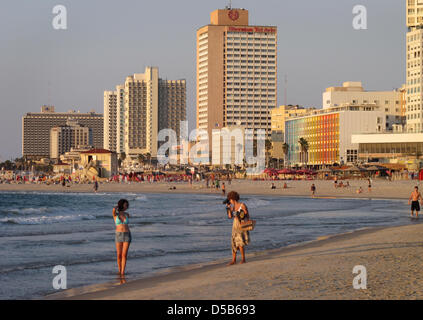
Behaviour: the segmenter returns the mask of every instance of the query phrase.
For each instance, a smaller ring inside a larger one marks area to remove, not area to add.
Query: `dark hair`
[[[123,211],[124,209],[124,204],[126,203],[128,208],[129,208],[129,204],[128,200],[124,199],[122,199],[118,201],[118,209],[119,211]]]
[[[234,191],[232,191],[228,193],[227,198],[228,200],[232,200],[239,201],[240,199],[240,197],[238,193]]]
[[[418,189],[418,186],[415,186],[415,189]]]

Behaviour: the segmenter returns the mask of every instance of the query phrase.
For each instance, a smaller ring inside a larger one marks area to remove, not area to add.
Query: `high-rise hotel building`
[[[135,74],[127,77],[124,84],[116,87],[116,91],[104,91],[104,110],[105,114],[104,135],[104,148],[121,153],[125,152],[128,157],[135,160],[142,154],[150,154],[154,159],[157,155],[158,147],[158,132],[163,129],[173,129],[178,135],[180,131],[180,122],[186,120],[186,80],[165,80],[159,78],[159,71],[157,67],[146,67],[144,74]]]
[[[277,106],[277,27],[271,26],[249,26],[249,14],[247,10],[228,8],[211,12],[211,23],[197,30],[197,128],[207,130],[211,145],[212,130],[234,125],[249,129],[264,129],[268,138],[271,133],[271,110]]]
[[[125,114],[124,112],[124,85],[116,85],[116,91],[104,91],[104,147],[105,149],[119,153],[125,152],[124,139]]]
[[[95,148],[103,148],[103,114],[98,114],[93,111],[89,113],[81,113],[73,111],[66,112],[55,112],[54,106],[43,106],[40,113],[28,113],[22,117],[22,156],[34,159],[49,158],[50,156],[50,148],[51,144],[50,139],[50,130],[55,127],[65,126],[70,118],[76,121],[82,126],[92,129],[92,143]]]
[[[92,148],[93,142],[92,129],[87,127],[81,126],[77,121],[72,119],[68,119],[65,126],[61,126],[55,127],[50,130],[50,159],[59,159],[60,156],[65,154],[66,152],[70,152],[72,148]]]
[[[407,60],[406,77],[407,81],[406,86],[406,119],[407,123],[406,128],[406,132],[423,132],[423,0],[407,0],[407,24],[408,30],[406,39],[407,51]]]

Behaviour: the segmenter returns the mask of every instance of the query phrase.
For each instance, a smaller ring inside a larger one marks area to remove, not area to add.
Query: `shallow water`
[[[0,193],[0,299],[39,298],[47,294],[57,292],[52,288],[53,266],[64,265],[67,269],[67,287],[72,288],[102,282],[115,281],[117,271],[114,238],[115,227],[112,217],[112,209],[120,198],[129,199],[130,227],[133,241],[130,247],[127,268],[127,280],[143,277],[166,268],[231,257],[230,239],[232,223],[227,219],[222,197],[213,195],[153,194],[135,194],[101,193],[97,194],[77,193],[40,193],[30,192]],[[315,239],[321,236],[346,232],[368,227],[401,225],[413,223],[408,216],[408,207],[405,201],[338,199],[284,198],[264,196],[247,196],[242,199],[248,206],[252,218],[258,221],[256,229],[250,233],[252,241],[246,253],[275,248]]]

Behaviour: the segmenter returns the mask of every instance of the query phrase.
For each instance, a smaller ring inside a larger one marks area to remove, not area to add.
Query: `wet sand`
[[[225,265],[230,260],[216,262],[206,265],[187,266],[166,271],[153,277],[132,281],[122,285],[117,282],[68,290],[45,298],[50,299],[137,299],[148,300],[152,299],[169,300],[233,300],[316,299],[423,299],[423,276],[421,269],[423,258],[423,224],[417,223],[414,225],[381,229],[366,230],[330,237],[325,237],[309,243],[280,249],[252,254],[247,254],[247,263],[230,266]],[[358,265],[365,266],[367,271],[367,290],[357,290],[353,288],[353,268]]]

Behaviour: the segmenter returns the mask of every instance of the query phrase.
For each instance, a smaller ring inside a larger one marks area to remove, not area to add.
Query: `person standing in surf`
[[[419,199],[421,202],[423,206],[423,199],[419,191],[417,186],[416,186],[411,194],[410,198],[409,199],[409,206],[411,203],[411,218],[414,218],[414,211],[416,211],[416,218],[418,218],[418,215],[420,211]]]
[[[238,249],[241,253],[242,259],[241,263],[245,263],[245,248],[250,242],[249,231],[242,230],[241,226],[241,222],[248,221],[250,220],[249,212],[248,209],[244,203],[239,202],[240,198],[239,193],[232,191],[228,193],[226,202],[227,206],[227,210],[228,218],[231,219],[233,218],[232,237],[231,241],[232,253],[232,261],[227,265],[232,265],[236,264],[236,258]]]
[[[126,264],[127,260],[127,256],[130,244],[132,240],[131,233],[129,229],[129,215],[126,211],[129,207],[129,202],[125,199],[120,199],[118,204],[113,210],[113,216],[116,226],[115,241],[117,253],[117,261],[119,272],[119,274],[122,278],[125,274]]]
[[[311,196],[314,197],[315,197],[316,189],[316,188],[315,184],[312,184],[311,189]]]

